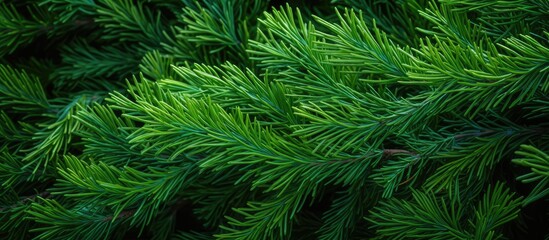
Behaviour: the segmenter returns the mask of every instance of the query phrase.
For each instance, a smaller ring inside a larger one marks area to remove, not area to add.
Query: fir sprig
[[[549,155],[533,146],[529,145],[521,145],[521,150],[515,152],[523,158],[513,158],[513,163],[526,167],[530,167],[531,172],[518,177],[517,180],[518,180],[524,183],[530,183],[537,182],[536,186],[529,195],[524,201],[524,205],[526,205],[543,198],[549,193]]]
[[[549,61],[548,4],[540,0],[427,0],[369,1],[363,0],[303,1],[244,1],[72,0],[4,1],[0,7],[0,238],[15,239],[311,239],[467,239],[542,238],[548,230],[535,226],[546,218],[543,202],[548,196],[547,168]]]

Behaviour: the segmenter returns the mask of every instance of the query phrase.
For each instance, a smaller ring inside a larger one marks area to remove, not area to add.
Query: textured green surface
[[[313,1],[115,0],[9,0],[0,2],[0,239],[461,239],[549,239],[549,121],[549,2],[545,0],[408,0],[386,1],[351,0]]]

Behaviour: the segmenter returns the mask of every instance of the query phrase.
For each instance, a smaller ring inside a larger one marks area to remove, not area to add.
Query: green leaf
[[[394,198],[381,203],[370,212],[372,214],[367,218],[375,227],[379,235],[387,239],[401,239],[405,238],[424,239],[466,239],[474,237],[469,232],[465,230],[461,223],[465,213],[465,207],[460,204],[456,199],[440,198],[436,197],[433,193],[417,191],[413,191],[412,196],[412,200],[402,200]]]
[[[9,66],[0,64],[0,107],[4,108],[8,107],[17,111],[26,112],[38,112],[43,111],[51,106],[46,97],[45,91],[40,82],[36,77],[29,75],[24,71],[19,71],[14,69]]]
[[[521,145],[521,150],[514,152],[518,155],[522,156],[522,158],[516,158],[511,161],[515,164],[529,168],[531,172],[525,174],[518,177],[516,179],[526,184],[531,183],[536,183],[536,185],[526,198],[524,200],[523,205],[527,205],[539,200],[546,198],[549,193],[549,156],[548,154],[533,146],[529,145]]]

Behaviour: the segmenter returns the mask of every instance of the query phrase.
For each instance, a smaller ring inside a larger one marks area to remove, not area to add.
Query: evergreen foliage
[[[549,2],[545,0],[408,0],[386,1],[354,0],[310,1],[116,0],[9,0],[0,2],[0,239],[457,239],[549,239],[549,94]]]

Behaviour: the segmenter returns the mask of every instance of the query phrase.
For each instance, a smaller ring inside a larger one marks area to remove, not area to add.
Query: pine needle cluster
[[[9,0],[0,2],[0,238],[5,239],[439,239],[549,239],[549,121],[549,2],[545,0],[408,0],[386,1],[360,0],[305,1],[187,0]]]

